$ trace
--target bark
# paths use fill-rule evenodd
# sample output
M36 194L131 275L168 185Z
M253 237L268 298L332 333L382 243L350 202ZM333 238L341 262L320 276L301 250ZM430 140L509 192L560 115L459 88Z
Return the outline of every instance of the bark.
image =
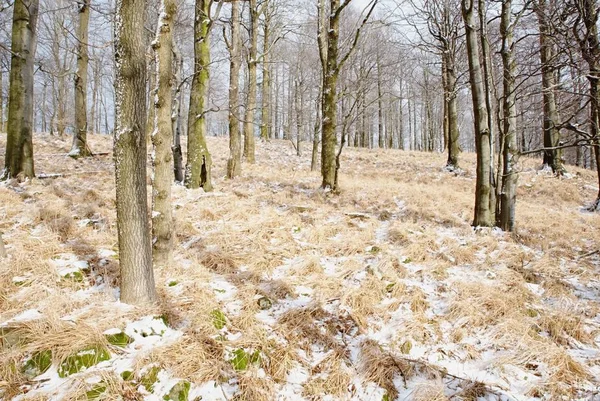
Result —
M296 118L296 150L297 156L302 156L301 144L303 132L302 113L303 107L303 98L302 91L301 87L302 83L297 81L295 87L295 96Z
M2 236L2 232L0 232L0 260L7 258L7 254L5 248L4 242Z
M182 129L181 118L182 92L181 87L183 71L183 59L174 42L174 49L173 54L174 60L173 64L176 69L174 81L173 100L171 120L173 133L173 145L172 149L173 153L173 172L175 181L179 183L184 183L184 176L183 157L181 143Z
M473 226L492 226L494 222L490 202L491 191L490 134L488 123L488 114L486 102L485 86L481 69L474 11L473 0L462 0L462 12L465 25L470 82L474 112L474 127L477 153L476 186L474 218Z
M385 147L384 123L383 118L383 99L382 80L381 73L382 75L381 67L381 63L378 54L377 61L377 77L378 111L378 147L381 149Z
M275 86L274 90L275 102L273 115L274 123L274 132L271 132L273 138L278 139L281 131L280 122L280 115L279 111L280 99L280 90L279 71L279 67L275 65Z
M560 132L558 128L559 123L559 118L555 95L556 80L555 77L555 60L556 56L552 42L552 32L550 24L547 20L546 11L547 0L538 0L535 10L538 18L539 27L540 53L542 80L543 102L544 106L543 129L543 143L545 148L550 148L559 146L560 138ZM545 150L543 154L543 164L552 168L553 172L558 175L562 175L566 172L561 160L562 156L560 150Z
M447 141L448 155L447 166L455 169L459 167L459 158L460 148L459 141L460 135L458 127L457 96L456 86L457 81L453 55L447 55L445 66L445 82L446 86L445 90L447 113Z
M272 137L270 119L271 117L269 112L271 105L271 85L269 60L270 36L270 15L268 11L265 15L263 33L264 39L262 61L262 96L261 119L260 135L262 140L267 140Z
M590 107L590 136L592 140L593 156L597 173L599 188L600 188L600 91L600 41L598 37L598 27L597 29L598 18L597 5L595 0L583 0L577 3L577 8L579 15L579 21L585 28L581 36L577 35L577 39L579 43L583 58L588 65L589 73L587 77L589 83ZM595 201L589 209L593 211L600 211L600 190Z
M505 0L502 4L501 22L500 29L502 40L501 54L503 63L503 97L503 147L502 151L503 163L502 189L500 199L500 214L498 218L498 226L505 231L513 231L515 222L516 194L518 176L516 168L518 150L517 143L516 124L517 120L515 88L515 76L516 64L514 56L514 39L513 35L514 25L511 20L511 12L512 0Z
M248 93L244 125L244 152L245 160L251 164L255 163L255 149L254 126L254 118L256 109L257 95L257 62L258 26L259 12L257 8L257 0L249 0L249 9L250 14L249 31L250 38L249 57L247 62L248 74Z
M241 62L240 13L239 0L231 0L232 11L231 18L231 36L229 45L230 59L229 109L229 121L230 155L227 164L227 178L233 179L240 175L241 171L241 148L240 143L239 114L239 77Z
M403 91L403 82L404 81L400 80L400 98L398 102L398 148L405 151L404 136L404 127L403 104L403 97L402 99ZM410 131L409 134L410 136Z
M315 99L315 105L316 113L315 120L313 128L313 134L311 162L311 171L316 171L318 166L318 153L320 137L319 136L319 131L321 124L321 102L320 97L321 93L321 89L319 86L319 92Z
M97 113L98 103L99 80L100 76L98 69L96 67L99 63L96 61L94 61L93 66L93 73L92 88L92 102L90 110L90 116L88 125L90 126L89 133L98 133L99 131L98 117L99 117Z
M287 86L287 111L285 120L284 135L283 140L292 140L293 111L294 97L293 90L293 86L292 82L294 82L295 77L293 76L290 68L289 70Z
M91 156L91 152L88 147L87 140L88 123L87 116L87 96L88 66L89 62L88 49L88 30L91 0L83 0L79 5L79 23L77 29L77 70L75 74L75 85L74 89L75 97L75 129L72 146L68 156L75 158Z
M205 192L212 191L212 159L206 141L207 126L206 119L206 112L208 100L210 53L210 7L213 0L196 0L195 9L194 36L194 73L191 85L188 113L188 137L187 158L185 176L185 184L187 188L193 189L202 187Z
M321 153L321 167L322 181L321 188L335 190L335 172L336 168L335 157L335 152L337 141L336 133L337 111L337 82L339 73L338 66L339 17L338 10L340 6L340 0L330 0L330 8L329 25L326 34L327 50L325 67L327 68L323 71L323 96L322 105L323 113L322 130Z
M157 75L158 83L156 94L155 108L156 128L152 136L152 142L154 147L153 158L153 179L152 200L153 204L152 219L152 237L154 267L161 268L169 267L172 262L173 232L173 224L171 194L173 167L173 155L172 151L173 135L173 125L171 117L173 108L173 32L174 22L177 5L175 0L162 0L162 11L159 18L156 36L153 46L156 56Z
M13 8L12 43L11 48L12 55L9 82L9 92L7 138L5 157L5 169L1 177L6 179L21 176L25 178L35 177L34 168L32 135L33 127L33 114L34 62L36 47L36 28L38 16L39 0L15 0Z
M115 61L116 65L115 94L116 109L114 151L115 162L117 223L121 277L121 302L135 304L146 304L156 301L156 294L152 264L152 247L148 219L148 212L146 178L146 161L147 153L145 133L146 113L146 57L144 35L145 0L116 0L115 39Z
M3 79L3 73L2 66L0 66L0 132L6 132L5 122L4 103Z
M486 2L483 0L478 0L479 27L482 55L481 62L483 70L483 77L485 98L485 102L487 110L487 125L489 132L489 144L490 148L489 153L489 165L490 177L489 181L492 188L489 196L490 208L492 216L492 220L495 220L496 204L496 191L498 183L495 182L494 172L495 142L494 125L492 101L492 88L494 88L493 79L493 65L491 59L491 53L488 38L486 12Z

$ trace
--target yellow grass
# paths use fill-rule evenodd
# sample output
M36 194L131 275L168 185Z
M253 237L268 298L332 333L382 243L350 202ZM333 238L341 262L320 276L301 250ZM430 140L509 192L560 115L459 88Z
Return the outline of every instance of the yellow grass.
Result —
M117 308L114 289L119 283L118 256L99 257L101 250L117 251L112 156L101 156L76 161L64 156L70 147L70 138L35 136L36 173L57 173L65 176L0 185L0 226L10 259L0 260L0 323L32 308L43 314L42 320L11 325L22 341L17 345L1 340L0 397L13 397L28 381L15 366L36 351L52 349L55 362L86 346L107 345L102 332L146 315L162 315L183 335L175 342L152 350L136 360L138 371L154 362L174 376L200 385L208 380L237 382L236 400L272 400L294 366L306 367L310 375L303 388L303 395L315 400L329 395L341 400L349 399L354 378L382 387L392 399L398 392L397 384L419 373L407 344L425 349L425 358L451 343L456 348L445 357L463 363L478 363L490 352L498 352L497 370L516 365L533 379L529 395L542 394L549 399L572 398L597 382L591 373L597 361L574 352L582 346L597 350L599 301L588 294L597 294L599 255L590 253L600 248L600 215L583 212L581 208L595 197L595 173L569 166L573 179L559 179L537 171L538 161L523 158L519 184L515 234L472 230L475 155L462 154L463 175L443 172L444 155L390 150L344 149L340 178L342 193L334 197L319 190L320 174L309 171L309 156L296 157L288 142L258 143L256 165L244 164L242 178L231 182L224 179L228 151L226 138L210 138L215 194L174 186L175 249L173 266L155 272L160 302L153 308ZM52 260L68 252L90 264L82 281L64 280ZM239 348L261 351L261 363L239 373L233 369L226 352ZM411 389L414 400L446 400L443 381L427 379ZM108 399L140 397L133 386L104 370ZM70 381L68 399L79 399L90 389L81 376ZM100 152L111 151L110 137L90 136L90 149ZM222 299L220 290L209 285L217 279L227 281L236 290L231 299ZM461 394L462 399L477 399L486 387L470 387ZM227 320L225 329L215 328L213 311L222 311ZM379 343L368 335L395 324ZM257 299L266 296L274 306L261 312ZM262 323L261 314L268 314L276 322L272 326ZM311 358L322 352L329 356L314 364ZM312 301L302 306L292 303L309 296ZM87 293L90 287L102 284L101 290ZM350 343L360 351L352 356ZM27 399L46 399L33 393ZM0 146L5 147L5 136L0 136Z

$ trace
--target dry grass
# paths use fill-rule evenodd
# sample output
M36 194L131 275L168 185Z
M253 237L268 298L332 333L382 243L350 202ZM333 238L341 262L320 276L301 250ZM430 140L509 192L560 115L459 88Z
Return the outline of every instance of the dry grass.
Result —
M413 375L413 367L405 361L394 358L390 353L384 352L380 345L372 340L366 340L361 344L360 363L360 370L364 376L365 380L374 382L386 390L390 399L395 399L398 391L394 383L394 381L398 375L405 380Z
M216 193L210 194L174 186L176 233L174 265L155 273L161 302L153 308L116 309L114 289L119 283L118 256L100 257L107 250L117 251L112 158L100 157L75 161L61 156L69 150L68 138L35 137L37 173L65 173L63 177L0 185L0 227L11 259L0 261L0 323L28 309L38 309L44 318L17 326L24 344L0 348L0 392L7 399L22 392L27 379L14 367L33 351L51 348L56 360L87 346L106 345L102 331L148 315L162 315L183 335L176 342L156 348L136 359L138 371L154 363L194 385L209 381L238 383L237 400L272 400L294 366L305 366L311 374L302 390L305 397L349 399L356 374L380 387L393 399L405 378L415 400L447 400L446 382L425 377L407 362L417 347L423 358L440 358L467 366L491 363L500 370L516 364L533 378L530 393L549 400L581 398L582 389L598 384L591 373L597 361L575 350L597 348L598 328L594 320L600 311L597 299L598 254L583 256L600 248L600 214L582 213L581 206L594 198L595 173L574 168L572 179L556 179L537 171L537 160L524 159L519 181L516 233L510 235L471 229L475 157L469 154L462 155L463 175L443 172L444 155L345 148L340 173L341 193L334 197L319 190L320 176L309 171L308 155L298 159L287 142L274 141L258 145L257 165L243 165L243 176L234 181L223 181L228 150L226 140L210 138ZM90 264L83 283L62 280L52 259L69 252ZM260 350L261 364L238 373L225 358L232 348ZM135 387L104 371L108 399L139 399ZM69 381L68 400L81 399L90 386L82 376ZM477 383L454 396L468 400L483 396L490 388ZM108 152L112 138L91 135L91 149ZM216 309L226 316L226 327L217 329L212 314ZM274 304L262 312L256 301L263 295ZM234 290L226 293L214 281L225 282ZM358 354L348 345L356 340L361 345ZM49 399L33 392L24 399ZM313 360L325 352L325 360ZM366 338L377 334L378 342Z

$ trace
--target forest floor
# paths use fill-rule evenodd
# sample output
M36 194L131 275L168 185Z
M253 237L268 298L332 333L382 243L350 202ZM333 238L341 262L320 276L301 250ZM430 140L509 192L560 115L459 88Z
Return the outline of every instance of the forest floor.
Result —
M110 154L77 161L67 158L71 138L35 136L36 173L43 178L23 183L11 182L0 184L0 225L9 258L0 261L0 399L9 400L301 400L600 400L600 215L584 211L585 203L596 199L596 173L569 167L569 176L559 179L539 169L539 160L524 159L519 181L516 233L470 227L474 195L474 155L462 154L463 174L444 171L445 155L391 150L345 150L342 159L340 196L319 191L320 173L310 171L310 154L297 158L290 142L257 143L257 165L244 164L242 177L231 182L223 179L228 152L225 138L208 138L214 161L214 193L173 185L176 232L173 265L155 272L160 303L148 309L118 303L118 264L111 137L90 136L91 150ZM5 148L6 135L0 135L0 147Z

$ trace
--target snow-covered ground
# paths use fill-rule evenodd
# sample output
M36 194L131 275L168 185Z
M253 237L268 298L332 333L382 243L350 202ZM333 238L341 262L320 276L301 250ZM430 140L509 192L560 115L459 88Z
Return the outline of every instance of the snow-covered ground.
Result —
M256 166L244 164L242 178L231 182L223 179L227 155L226 140L210 138L216 192L208 193L173 185L177 233L173 266L155 272L160 301L155 307L137 308L119 302L118 265L111 156L75 162L66 156L69 141L45 136L36 139L37 168L39 173L66 175L23 183L4 183L0 188L0 224L9 258L0 262L0 398L22 400L122 399L127 400L582 400L600 399L600 296L599 215L584 212L581 206L595 197L593 173L573 168L568 179L556 179L526 160L520 178L516 234L471 227L474 155L463 155L463 174L443 171L443 155L411 152L346 149L342 161L340 196L320 192L318 173L310 173L310 155L298 158L288 142L259 143ZM108 151L111 139L92 136L92 150Z

